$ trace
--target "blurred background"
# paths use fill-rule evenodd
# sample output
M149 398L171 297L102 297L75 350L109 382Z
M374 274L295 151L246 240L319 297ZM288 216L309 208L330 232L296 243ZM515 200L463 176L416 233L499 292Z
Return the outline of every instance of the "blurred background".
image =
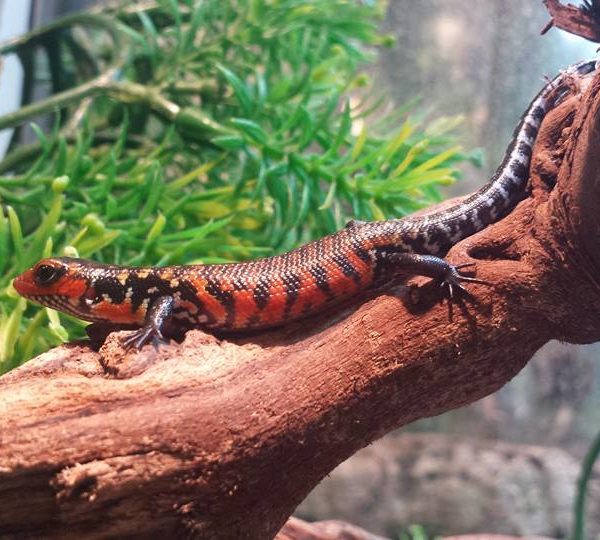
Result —
M410 524L420 524L429 535L481 532L566 538L571 527L573 498L582 458L600 427L600 374L597 345L575 346L553 342L546 345L514 380L497 393L469 406L434 418L422 420L384 438L355 455L324 480L298 509L298 516L311 520L343 519L392 538L400 538ZM485 182L500 161L521 114L547 78L568 64L596 56L596 46L552 28L544 37L539 34L549 18L540 0L390 0L380 31L395 38L395 47L376 49L376 62L367 68L379 93L398 106L417 95L420 114L465 116L456 134L465 150L480 149L482 160L479 168L468 162L461 163L462 180L446 188L445 196L469 193ZM80 10L96 2L76 0L0 0L0 42L73 10ZM17 107L21 98L22 73L16 59L9 57L2 67L0 115ZM600 475L597 471L592 481L587 520L589 538L600 538ZM5 151L10 132L0 133L0 154ZM34 87L38 97L50 91L42 83Z

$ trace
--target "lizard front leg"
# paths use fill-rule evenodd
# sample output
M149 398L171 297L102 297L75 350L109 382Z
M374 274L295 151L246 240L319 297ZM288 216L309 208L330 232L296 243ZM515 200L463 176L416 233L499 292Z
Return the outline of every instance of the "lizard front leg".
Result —
M147 311L144 324L141 328L125 338L122 342L126 349L136 348L138 351L146 344L156 338L164 340L162 331L165 323L169 320L172 314L174 303L174 299L170 296L161 296L153 301L150 305Z

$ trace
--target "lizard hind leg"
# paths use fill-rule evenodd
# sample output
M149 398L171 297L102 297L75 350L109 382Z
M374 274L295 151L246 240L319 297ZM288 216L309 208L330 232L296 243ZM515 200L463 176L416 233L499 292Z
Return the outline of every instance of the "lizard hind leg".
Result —
M474 262L465 263L456 266L449 263L442 258L431 255L422 255L410 253L393 252L385 255L384 259L388 264L392 264L400 272L415 275L427 276L439 281L440 287L447 290L450 299L454 298L457 289L466 294L470 294L462 282L469 282L490 285L489 282L462 274L461 269L474 266Z

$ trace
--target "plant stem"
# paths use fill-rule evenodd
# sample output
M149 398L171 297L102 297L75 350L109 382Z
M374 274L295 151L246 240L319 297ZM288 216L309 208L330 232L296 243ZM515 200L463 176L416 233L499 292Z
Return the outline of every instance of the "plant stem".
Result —
M98 92L103 89L98 83L103 80L103 77L99 77L76 87L54 95L44 100L39 101L23 107L13 112L0 117L0 130L20 125L29 118L52 112L57 109L64 107L72 103L78 102L89 96Z
M588 483L593 471L594 465L600 454L600 434L599 432L583 461L579 481L578 479L577 495L575 503L574 524L572 540L585 540L585 513L587 489Z
M82 12L62 18L50 24L35 29L27 33L4 42L0 44L0 55L16 53L22 48L32 43L38 43L57 30L76 25L81 25L96 26L104 29L110 33L114 43L114 49L119 56L123 54L122 34L113 20L102 15Z
M111 95L118 100L129 103L143 103L148 105L158 114L171 121L176 117L180 110L180 106L163 97L155 88L132 82L113 82L106 87Z

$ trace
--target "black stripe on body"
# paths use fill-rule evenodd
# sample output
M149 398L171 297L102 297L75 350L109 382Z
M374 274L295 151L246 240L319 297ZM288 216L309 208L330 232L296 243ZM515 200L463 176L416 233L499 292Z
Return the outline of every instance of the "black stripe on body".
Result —
M298 297L301 284L301 278L296 274L292 273L288 273L283 275L281 279L285 287L286 300L284 312L284 318L288 318L292 308Z
M235 301L233 293L222 289L218 279L208 278L205 287L206 292L219 301L224 308L226 313L226 318L224 322L225 326L231 327L235 319Z
M313 308L313 306L312 302L306 302L302 309L302 315L308 315L312 312Z
M345 276L351 278L355 283L360 284L361 280L361 276L357 270L345 256L340 254L335 254L332 258L335 263L339 266Z
M254 288L253 293L253 298L259 310L263 310L267 305L269 301L270 297L270 286L269 279L265 277L261 277Z
M319 263L310 268L310 272L313 277L318 288L323 292L330 298L333 294L329 284L327 269Z
M526 164L516 160L513 160L510 166L511 170L518 179L519 180L523 180L527 177L529 170L528 164Z
M372 264L372 259L370 254L369 254L368 250L366 250L359 245L357 246L353 244L352 248L354 253L359 259L368 264Z
M130 273L125 282L125 290L131 294L132 312L137 311L144 301L148 300L149 305L155 299L162 296L172 296L172 289L168 280L162 278L156 272L152 271L146 277L140 277L134 272ZM149 292L151 290L154 292Z
M94 303L98 303L102 301L106 301L105 294L113 304L120 304L124 302L126 295L126 286L123 286L116 278L109 276L104 277L99 277L93 281L93 287L96 293L96 298L94 299Z
M535 139L535 138L537 134L538 126L525 122L523 126L523 131L524 135L528 137L531 140Z
M256 313L253 313L246 322L245 325L246 328L251 328L256 325L259 324L261 319L260 314Z
M518 144L517 149L519 153L527 158L531 158L532 152L532 145L522 140L518 142Z
M538 105L537 105L535 106L534 106L529 115L529 116L533 118L534 118L539 124L546 114L545 110L542 106Z
M189 302L195 305L198 310L198 314L205 314L204 311L205 311L203 302L198 296L197 292L194 286L186 279L179 279L178 285L173 292L179 292L182 300Z

